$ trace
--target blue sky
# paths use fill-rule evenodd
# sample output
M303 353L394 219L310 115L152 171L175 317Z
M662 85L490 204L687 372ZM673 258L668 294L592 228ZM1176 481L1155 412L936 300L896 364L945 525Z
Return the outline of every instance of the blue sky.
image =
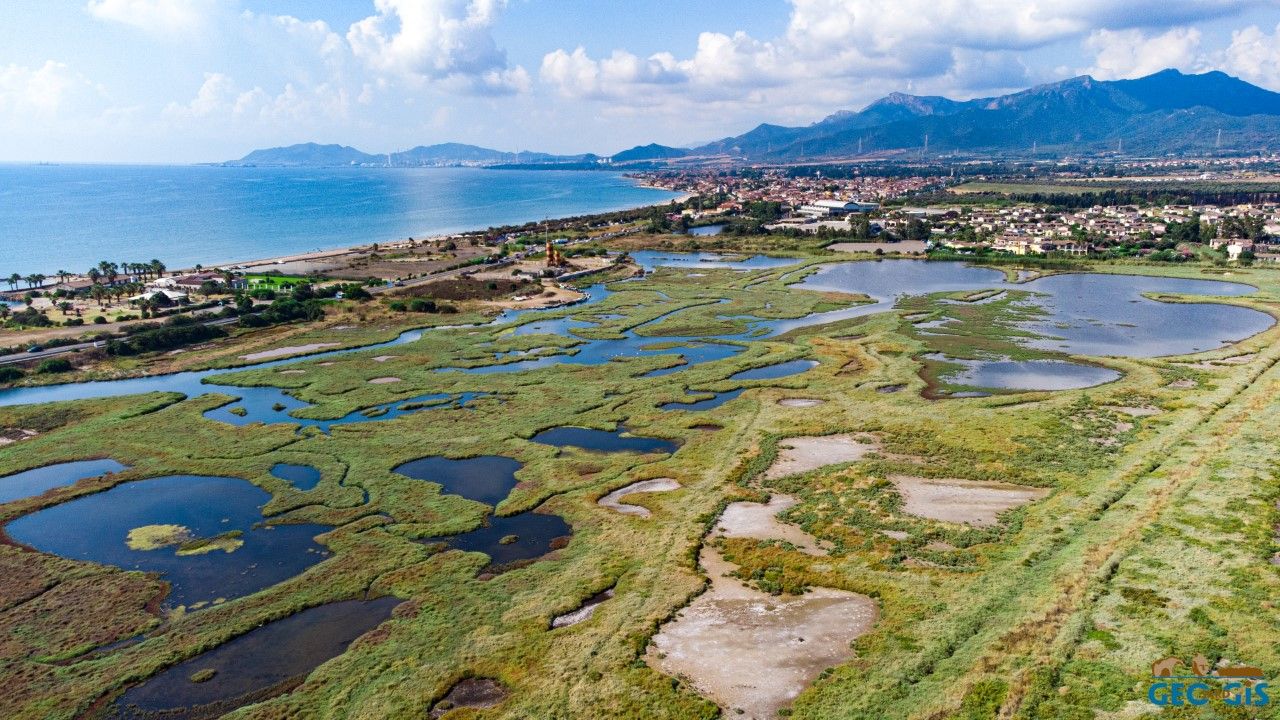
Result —
M630 0L624 3L578 0L5 0L0 9L0 161L199 162L236 158L254 148L308 141L344 143L375 153L451 140L511 150L612 153L643 141L683 145L743 132L761 122L805 125L839 109L856 109L893 90L967 98L1001 93L1088 72L1101 79L1134 77L1172 66L1191 72L1218 69L1280 91L1280 0Z

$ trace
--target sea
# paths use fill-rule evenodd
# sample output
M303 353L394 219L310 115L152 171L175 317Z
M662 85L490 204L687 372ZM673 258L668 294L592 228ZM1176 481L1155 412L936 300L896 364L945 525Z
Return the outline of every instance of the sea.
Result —
M618 173L603 171L509 170L470 168L274 168L199 166L0 165L0 275L86 271L99 262L144 262L158 258L170 268L216 265L377 242L383 242L638 207L669 201L675 193L641 186Z

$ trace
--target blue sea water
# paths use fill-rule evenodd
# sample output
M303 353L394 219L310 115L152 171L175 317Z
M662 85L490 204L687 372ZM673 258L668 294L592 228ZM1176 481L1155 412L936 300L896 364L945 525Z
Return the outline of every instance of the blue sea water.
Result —
M50 274L61 269L81 273L102 260L115 262L159 259L172 268L219 264L541 220L637 207L669 201L675 193L641 187L618 173L589 171L497 170L462 168L245 168L201 166L0 165L0 271Z

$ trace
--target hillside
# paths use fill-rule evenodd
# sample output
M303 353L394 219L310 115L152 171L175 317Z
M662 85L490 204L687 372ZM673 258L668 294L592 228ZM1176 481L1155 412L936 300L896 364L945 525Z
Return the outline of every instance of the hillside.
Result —
M1101 81L1082 76L999 97L960 101L895 93L856 112L842 111L808 127L794 128L764 124L747 133L696 148L694 154L739 156L747 159L782 161L923 149L927 140L930 153L954 152L1024 154L1033 151L1059 153L1093 152L1123 147L1127 151L1157 154L1218 149L1249 151L1273 145L1280 130L1280 95L1219 72L1189 75L1173 70L1166 70L1137 80Z

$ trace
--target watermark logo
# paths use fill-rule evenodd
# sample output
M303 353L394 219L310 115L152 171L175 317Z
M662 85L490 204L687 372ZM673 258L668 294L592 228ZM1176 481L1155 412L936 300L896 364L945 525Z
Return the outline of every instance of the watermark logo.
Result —
M1257 707L1269 705L1268 685L1260 668L1244 665L1224 665L1214 668L1203 655L1198 655L1186 667L1178 657L1166 657L1152 664L1152 678L1147 695L1149 702L1159 706L1204 706L1214 701L1228 706Z

